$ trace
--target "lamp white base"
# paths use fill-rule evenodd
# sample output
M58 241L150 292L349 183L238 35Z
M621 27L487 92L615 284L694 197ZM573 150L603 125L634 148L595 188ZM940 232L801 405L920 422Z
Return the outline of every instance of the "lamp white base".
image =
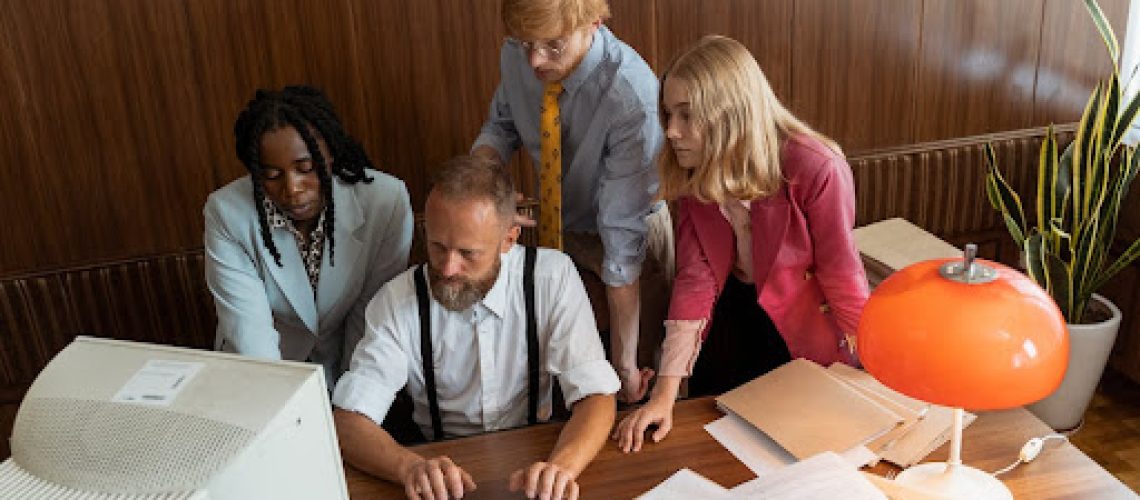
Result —
M894 480L899 483L916 487L947 498L979 500L1012 500L1013 496L1008 488L999 480L990 474L975 468L963 465L953 465L946 463L926 463L911 467L901 472Z

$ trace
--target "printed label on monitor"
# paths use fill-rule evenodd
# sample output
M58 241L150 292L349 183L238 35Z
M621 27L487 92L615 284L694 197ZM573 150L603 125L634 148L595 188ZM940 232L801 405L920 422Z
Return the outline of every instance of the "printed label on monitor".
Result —
M187 386L204 364L197 362L186 362L163 360L149 360L139 371L134 374L111 400L117 402L134 403L155 406L169 406L185 386Z

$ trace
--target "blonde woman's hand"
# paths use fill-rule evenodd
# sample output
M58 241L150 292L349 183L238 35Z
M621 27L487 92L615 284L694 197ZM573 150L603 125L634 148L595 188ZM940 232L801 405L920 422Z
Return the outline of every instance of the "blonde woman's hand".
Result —
M643 443L646 431L652 424L657 426L652 435L653 442L659 442L666 437L672 427L675 398L669 397L660 397L656 394L645 405L626 415L616 427L611 437L617 442L618 447L623 453L636 452L640 451Z

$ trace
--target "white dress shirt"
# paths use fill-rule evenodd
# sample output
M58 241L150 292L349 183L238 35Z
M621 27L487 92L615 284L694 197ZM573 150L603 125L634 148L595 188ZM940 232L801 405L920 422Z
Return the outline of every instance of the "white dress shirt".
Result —
M430 306L436 387L445 436L463 436L524 425L527 420L528 376L525 301L523 285L524 249L518 245L502 256L499 275L487 296L463 312L447 310L433 299ZM332 400L334 406L363 414L378 424L383 421L398 391L406 386L414 402L413 419L430 439L432 431L420 349L420 324L413 272L421 272L418 265L389 281L370 303L366 311L366 331L353 356L350 367L337 384ZM535 307L540 359L539 421L550 419L553 376L557 376L567 406L591 394L615 394L621 384L606 358L582 281L568 256L555 250L538 249L535 268Z

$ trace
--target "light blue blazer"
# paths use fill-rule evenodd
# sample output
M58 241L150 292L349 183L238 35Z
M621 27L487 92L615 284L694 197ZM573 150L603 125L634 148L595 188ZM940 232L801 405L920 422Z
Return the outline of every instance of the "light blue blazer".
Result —
M362 338L365 326L364 308L384 283L406 269L413 231L413 214L404 182L389 175L371 170L372 183L346 184L333 176L333 197L335 206L333 262L330 266L328 249L324 253L315 299L294 236L284 228L270 230L283 265L278 267L262 240L258 216L255 209L250 176L242 177L210 194L205 206L205 268L207 284L214 298L218 319L215 348L259 358L309 361L323 365L329 389L346 368L356 344Z

